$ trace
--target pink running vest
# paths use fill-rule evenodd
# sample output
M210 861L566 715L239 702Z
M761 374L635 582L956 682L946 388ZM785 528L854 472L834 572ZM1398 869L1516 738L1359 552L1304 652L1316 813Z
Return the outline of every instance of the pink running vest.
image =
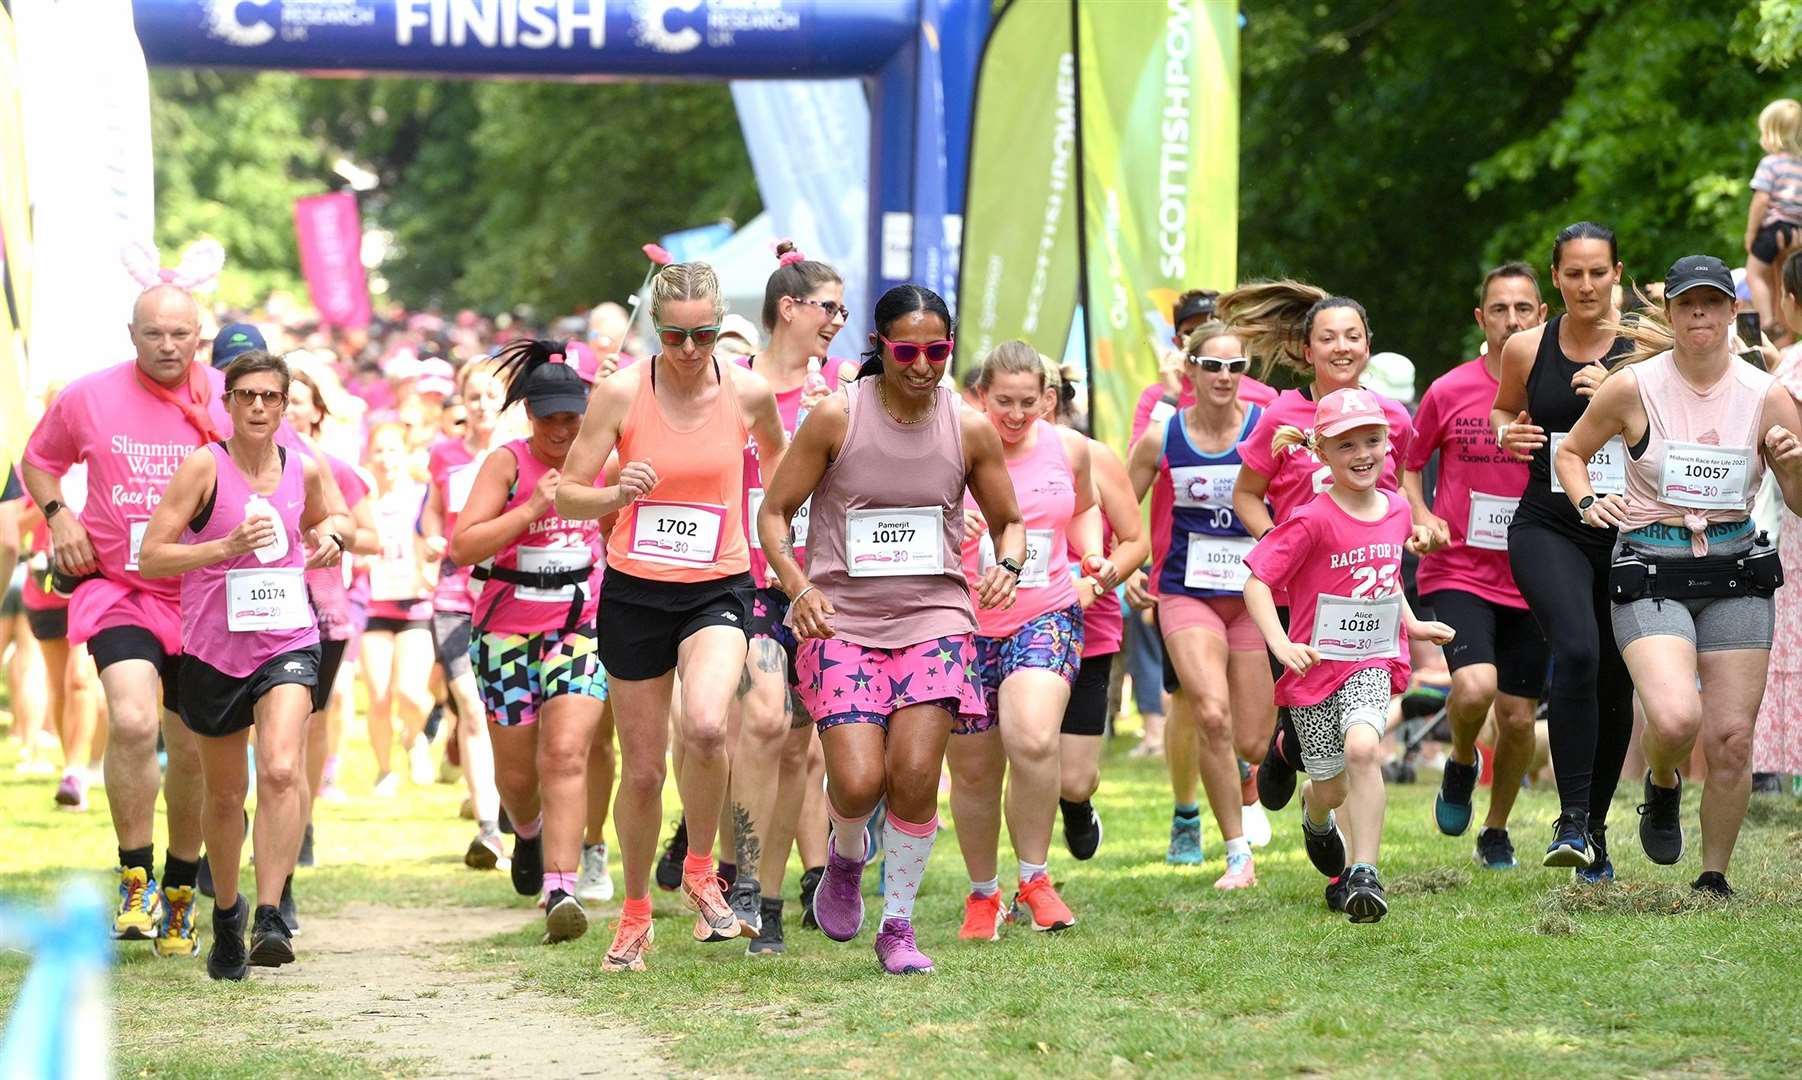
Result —
M319 633L308 606L304 578L305 557L300 536L300 519L306 500L302 456L284 451L284 468L275 491L265 497L277 512L287 536L287 552L272 563L263 563L253 551L183 574L180 581L183 651L230 677L248 677L272 657L319 643ZM227 537L245 520L245 505L254 493L223 443L209 443L206 448L215 455L217 476L212 508L205 523L196 531L190 523L181 536L183 544L200 544ZM257 618L295 602L309 616L303 628L231 631L228 625L228 607L235 603L245 617ZM233 574L246 575L234 599L232 588ZM259 596L270 597L266 606L254 599ZM282 591L280 603L269 594Z
M602 544L598 520L571 521L560 516L552 506L494 556L493 567L498 570L521 570L534 573L572 570L584 565L590 568L588 583L544 589L507 582L496 576L487 581L476 600L473 622L483 632L511 634L539 634L562 628L568 623L577 587L584 593L577 625L592 628L599 602L598 569L602 564ZM527 504L548 467L532 454L528 439L519 439L505 445L518 464L518 476L501 514Z

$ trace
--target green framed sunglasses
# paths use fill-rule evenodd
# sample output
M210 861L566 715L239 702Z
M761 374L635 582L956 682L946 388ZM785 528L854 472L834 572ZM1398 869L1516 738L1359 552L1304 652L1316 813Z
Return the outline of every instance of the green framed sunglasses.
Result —
M704 348L715 344L721 328L719 324L706 326L686 328L655 326L660 343L667 348L681 348L686 341L691 339L697 347Z

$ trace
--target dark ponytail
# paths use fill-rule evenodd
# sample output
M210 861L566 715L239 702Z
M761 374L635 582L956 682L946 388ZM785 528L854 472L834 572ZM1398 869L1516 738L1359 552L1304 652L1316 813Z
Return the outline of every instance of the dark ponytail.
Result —
M1602 225L1589 221L1580 221L1566 226L1556 234L1551 264L1554 269L1559 266L1563 247L1570 241L1582 239L1592 239L1605 241L1609 248L1609 260L1611 264L1619 262L1616 238L1614 231Z
M781 299L786 298L805 299L814 291L827 284L842 284L842 277L830 264L802 257L793 241L784 240L775 248L780 265L768 278L762 309L762 321L766 333L773 333L779 315Z
M507 388L503 406L504 410L525 399L528 379L533 372L563 355L565 346L559 342L521 338L510 342L500 348L495 355L496 373L505 383Z
M874 310L874 327L879 337L886 337L894 324L907 315L922 312L940 317L947 328L947 338L955 338L955 326L947 305L941 297L931 290L914 283L905 283L887 290L878 301ZM857 379L882 373L882 346L879 340L872 348L862 354L862 363L857 373Z

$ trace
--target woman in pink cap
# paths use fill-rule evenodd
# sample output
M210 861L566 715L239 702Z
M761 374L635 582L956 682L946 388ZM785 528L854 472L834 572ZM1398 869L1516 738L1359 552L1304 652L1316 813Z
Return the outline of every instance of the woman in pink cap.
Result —
M1275 688L1276 703L1288 707L1308 781L1302 788L1305 847L1314 866L1340 886L1328 890L1329 908L1344 911L1353 922L1376 922L1389 910L1376 869L1385 806L1381 746L1390 698L1407 687L1410 668L1401 637L1447 644L1454 632L1442 623L1417 621L1403 596L1400 569L1403 550L1429 541L1428 529L1413 526L1409 504L1393 490L1380 487L1386 464L1392 464L1389 421L1379 395L1360 389L1340 389L1322 397L1308 433L1289 425L1275 432L1271 454L1303 445L1332 472L1324 497L1308 501L1262 537L1245 559L1252 575L1244 587L1245 605L1284 671ZM1345 806L1351 825L1350 861L1333 812ZM1278 615L1273 588L1286 588L1290 615L1287 631Z

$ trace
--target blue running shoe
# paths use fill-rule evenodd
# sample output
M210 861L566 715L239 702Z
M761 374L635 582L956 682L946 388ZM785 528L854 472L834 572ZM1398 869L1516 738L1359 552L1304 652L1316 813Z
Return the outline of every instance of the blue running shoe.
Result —
M1481 751L1479 749L1474 764L1461 764L1446 758L1441 787L1435 798L1434 809L1435 824L1441 833L1448 836L1461 836L1468 830L1473 816L1473 795L1482 767Z
M1608 854L1606 842L1606 825L1594 826L1590 831L1592 861L1589 866L1576 868L1573 872L1575 880L1589 884L1600 884L1614 882L1615 872Z
M1192 817L1174 813L1172 821L1169 845L1165 862L1175 865L1201 865L1204 859L1201 837L1201 821L1198 813Z
M1505 829L1483 828L1476 839L1475 861L1486 870L1507 870L1517 867L1515 852L1509 833Z
M1588 815L1586 809L1567 808L1560 814L1555 823L1554 841L1548 846L1542 865L1549 867L1588 867L1594 860L1588 833Z

